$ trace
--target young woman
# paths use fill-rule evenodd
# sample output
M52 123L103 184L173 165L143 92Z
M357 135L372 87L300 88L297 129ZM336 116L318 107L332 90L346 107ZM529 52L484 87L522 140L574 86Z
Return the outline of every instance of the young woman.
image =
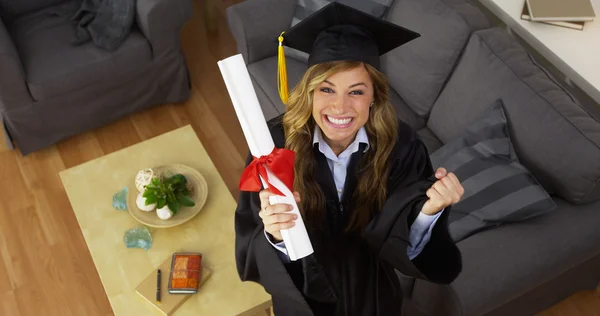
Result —
M314 249L314 254L296 261L289 261L280 231L293 227L296 217L290 213L291 206L284 204L269 205L270 191L241 192L235 218L237 267L242 280L258 282L272 295L275 315L401 315L402 294L395 269L405 274L438 283L451 283L461 271L461 255L447 231L447 219L451 205L459 201L464 191L457 177L441 168L434 173L425 146L409 126L398 119L388 100L388 83L385 75L379 71L379 55L414 38L414 33L339 4L332 3L288 32L288 45L303 48L292 43L314 43L306 51L310 52L309 68L290 95L285 114L270 121L269 125L276 147L293 150L296 154L294 188L297 201ZM379 28L388 28L385 39L377 38ZM389 34L399 34L396 40Z

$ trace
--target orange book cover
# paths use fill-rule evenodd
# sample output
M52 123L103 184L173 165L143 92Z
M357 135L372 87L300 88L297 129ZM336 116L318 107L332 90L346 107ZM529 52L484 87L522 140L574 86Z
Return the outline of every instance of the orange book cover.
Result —
M156 269L152 271L145 280L140 283L136 288L136 292L148 302L162 312L163 315L171 315L188 299L196 293L199 289L210 277L212 273L210 269L202 265L202 256L198 253L190 253L194 255L187 255L189 265L189 257L193 258L191 263L199 261L201 273L199 278L192 276L192 280L195 278L199 280L199 284L196 289L191 293L170 293L168 289L172 280L171 276L172 274L171 270L174 265L174 260L179 257L180 261L175 260L181 266L185 260L181 261L186 256L180 257L177 255L186 252L177 252L170 256ZM157 296L157 277L160 277L161 289L160 302L156 302ZM176 276L184 276L181 270ZM191 281L189 284L193 287L195 281ZM179 283L178 277L174 280ZM158 270L162 271L159 276ZM187 280L185 286L188 286Z
M201 268L202 256L200 253L190 252L181 252L177 253L174 253L172 259L168 287L169 293L174 294L184 293L188 294L197 292L201 280L200 280L202 273Z

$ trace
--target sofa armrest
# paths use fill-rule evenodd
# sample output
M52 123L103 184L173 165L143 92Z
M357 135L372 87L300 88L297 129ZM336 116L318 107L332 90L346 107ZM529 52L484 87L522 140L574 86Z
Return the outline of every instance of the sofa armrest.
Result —
M154 58L177 51L181 50L180 32L184 25L191 17L194 10L192 0L138 0L136 3L136 22L141 31L150 42Z
M276 40L280 33L289 29L291 25L297 2L297 0L248 0L227 8L226 12L228 24L233 35L237 43L238 52L242 54L246 64L250 64L276 54L278 45Z
M0 113L12 110L26 104L30 104L32 100L27 88L24 71L17 51L8 31L0 18Z

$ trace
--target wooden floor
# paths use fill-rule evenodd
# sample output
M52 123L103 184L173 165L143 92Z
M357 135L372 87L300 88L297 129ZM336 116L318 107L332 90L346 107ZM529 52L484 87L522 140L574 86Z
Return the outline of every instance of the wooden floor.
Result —
M23 158L18 151L9 151L0 134L0 315L12 316L49 315L113 315L112 311L58 175L61 171L188 124L192 125L235 198L238 194L237 185L247 151L247 146L216 64L217 60L236 54L235 45L222 14L223 7L241 0L219 0L217 29L210 33L205 29L203 7L196 5L195 15L182 32L183 46L193 82L192 97L184 104L167 104L133 115L105 127L73 137L56 145ZM600 315L600 292L588 291L579 293L539 315L548 316Z

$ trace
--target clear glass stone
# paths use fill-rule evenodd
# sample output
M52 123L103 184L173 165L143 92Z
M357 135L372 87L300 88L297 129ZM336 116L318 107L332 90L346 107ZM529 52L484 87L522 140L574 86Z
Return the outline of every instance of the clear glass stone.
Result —
M128 187L125 187L125 188L118 192L113 196L113 202L112 200L113 207L117 210L122 211L126 211L128 210L127 205L127 201L126 203L128 192Z
M124 242L127 248L139 248L147 250L151 248L152 244L152 237L147 227L144 226L140 227L134 228L125 232L124 237Z

